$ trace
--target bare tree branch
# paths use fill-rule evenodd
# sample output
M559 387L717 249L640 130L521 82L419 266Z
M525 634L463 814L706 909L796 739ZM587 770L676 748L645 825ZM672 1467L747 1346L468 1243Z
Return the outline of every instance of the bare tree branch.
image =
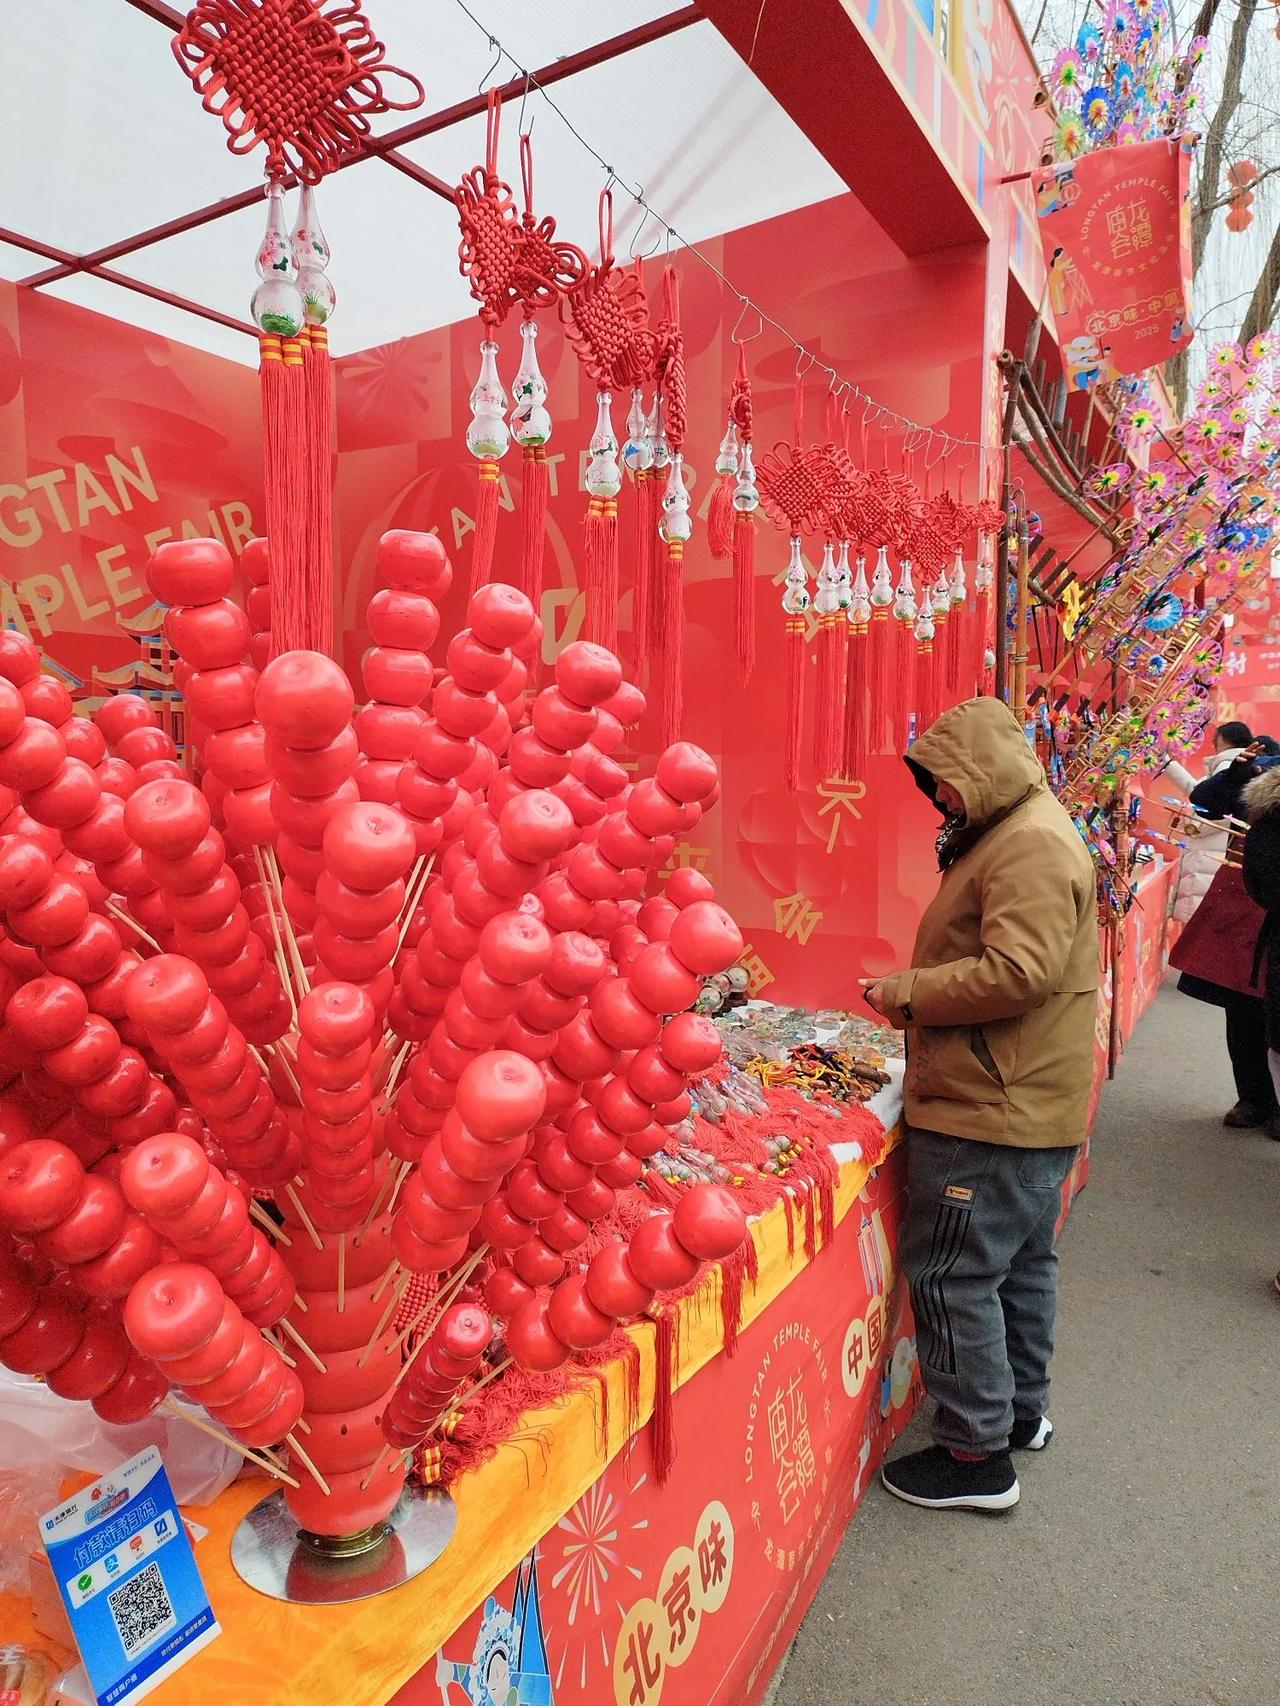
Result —
M1260 172L1248 185L1242 187L1245 191L1252 193L1262 182L1280 172L1280 163L1269 166ZM1231 189L1221 196L1204 211L1209 214L1221 208L1230 204L1241 191L1237 189Z
M1239 332L1238 341L1243 345L1259 334L1268 330L1275 316L1278 296L1280 296L1280 225L1278 225Z

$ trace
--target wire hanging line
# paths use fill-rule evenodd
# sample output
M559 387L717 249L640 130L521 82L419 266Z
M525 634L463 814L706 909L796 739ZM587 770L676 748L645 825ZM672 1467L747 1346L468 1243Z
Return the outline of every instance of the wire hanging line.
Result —
M920 423L882 403L795 337L788 327L744 292L702 249L682 235L647 198L643 184L630 184L597 148L584 136L537 78L475 14L463 0L453 2L497 54L495 65L505 59L525 82L524 99L535 89L569 132L605 173L610 183L626 193L643 215L628 245L630 257L653 254L665 238L668 251L674 241L715 276L741 309L734 331L738 331L743 315L749 311L758 317L760 328L750 334L758 337L768 325L797 353L797 369L806 357L805 375L827 375L830 390L845 399L845 408L858 399L864 404L864 423L871 410L876 410L872 424L887 433L892 427L907 436L923 434L945 446L940 456L949 456L953 450L1001 455L1006 447L959 435ZM659 232L650 249L641 252L638 242L647 222L653 221ZM734 336L733 342L748 341Z

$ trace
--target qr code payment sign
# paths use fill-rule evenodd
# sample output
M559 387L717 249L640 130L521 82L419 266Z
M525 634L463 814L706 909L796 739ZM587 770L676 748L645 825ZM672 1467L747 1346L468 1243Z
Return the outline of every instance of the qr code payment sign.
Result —
M133 1577L108 1593L107 1597L113 1619L126 1657L130 1658L177 1626L177 1618L158 1563L153 1561Z

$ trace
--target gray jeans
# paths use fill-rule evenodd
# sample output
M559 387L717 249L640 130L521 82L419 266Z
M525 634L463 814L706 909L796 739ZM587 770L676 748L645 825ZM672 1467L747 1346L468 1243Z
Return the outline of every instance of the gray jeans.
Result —
M907 1138L909 1200L901 1251L902 1266L909 1280L923 1384L938 1406L933 1432L938 1444L958 1450L987 1453L1006 1449L1013 1420L1038 1418L1046 1412L1057 1296L1057 1258L1054 1243L1063 1185L1078 1148L1020 1149L912 1129Z

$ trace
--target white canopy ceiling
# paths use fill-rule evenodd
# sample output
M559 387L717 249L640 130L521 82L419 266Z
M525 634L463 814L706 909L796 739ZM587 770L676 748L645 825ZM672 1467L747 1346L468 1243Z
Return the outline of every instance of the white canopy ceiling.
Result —
M612 0L594 7L572 0L474 0L481 28L452 0L365 0L390 62L416 73L427 90L422 109L376 120L379 135L474 96L481 87L517 77L512 61L536 70L674 12L690 11L690 25L558 80L549 92L563 119L535 89L525 119L534 119L535 207L582 247L593 248L603 171L567 122L688 239L694 242L841 193L843 183L710 24L674 0ZM0 25L0 94L6 134L0 156L0 228L58 251L81 257L260 183L264 153L232 157L219 120L206 113L172 56L165 7L136 0L41 0L5 7ZM335 354L359 350L468 316L473 306L457 267L457 225L452 205L383 159L369 158L335 174L319 190L319 214L334 255L330 271L340 299L330 329ZM112 271L246 322L264 213L260 203L111 259ZM80 305L252 365L257 359L252 337L83 271L42 288ZM408 159L450 185L483 157L485 120L479 115L447 126L401 150ZM0 241L0 277L27 279L58 263ZM517 181L517 101L506 108L501 169ZM623 253L641 215L619 189L616 246ZM637 245L650 249L658 235L652 223ZM497 64L490 31L511 56Z

